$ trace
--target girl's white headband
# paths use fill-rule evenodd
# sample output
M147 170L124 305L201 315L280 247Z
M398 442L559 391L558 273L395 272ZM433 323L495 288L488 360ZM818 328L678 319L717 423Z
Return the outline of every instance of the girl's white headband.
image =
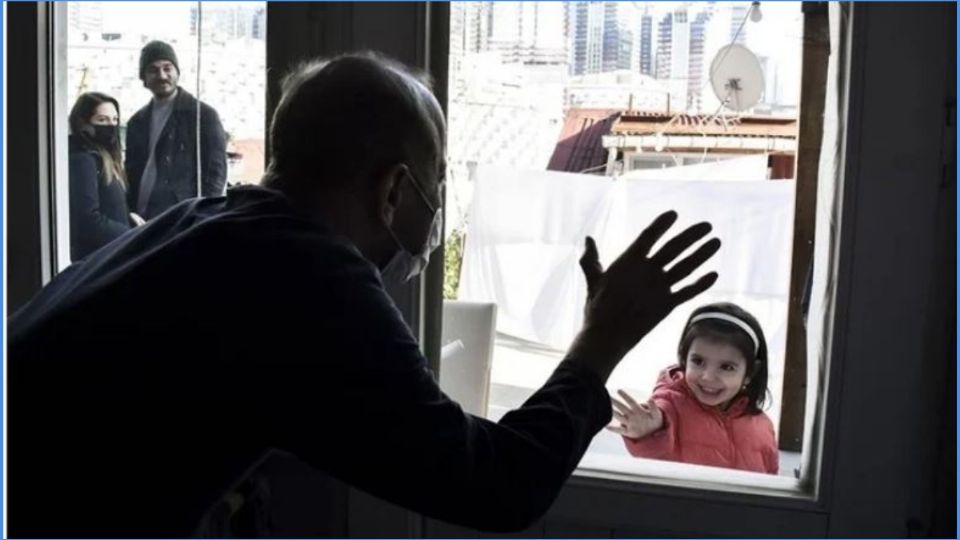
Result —
M757 335L753 329L744 321L732 315L721 312L704 312L693 317L690 321L690 325L702 320L709 319L717 319L729 322L737 326L745 332L752 340L754 345L755 353L759 353L759 340Z

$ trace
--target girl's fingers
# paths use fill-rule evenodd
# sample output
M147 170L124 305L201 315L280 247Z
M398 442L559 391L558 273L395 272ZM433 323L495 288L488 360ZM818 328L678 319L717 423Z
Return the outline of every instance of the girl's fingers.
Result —
M624 400L632 409L639 409L639 405L631 396L621 389L622 390L618 390L618 393Z
M626 429L620 426L609 425L604 428L612 432L622 435L626 434Z
M624 414L629 414L630 409L627 405L622 402L611 396L611 402L615 410L616 410Z

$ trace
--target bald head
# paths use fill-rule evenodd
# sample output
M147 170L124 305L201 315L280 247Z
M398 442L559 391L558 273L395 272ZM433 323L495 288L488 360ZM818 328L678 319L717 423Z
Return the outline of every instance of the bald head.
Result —
M270 127L271 160L264 181L265 185L283 190L351 189L363 186L366 180L374 178L384 170L401 162L415 170L434 166L442 155L445 128L441 110L431 91L430 78L397 62L372 53L360 53L304 64L285 78L282 85L282 95Z

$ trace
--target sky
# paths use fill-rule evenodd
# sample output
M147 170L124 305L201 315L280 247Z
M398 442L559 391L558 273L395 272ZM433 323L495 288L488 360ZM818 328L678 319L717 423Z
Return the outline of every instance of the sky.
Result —
M190 8L196 6L197 2L124 1L102 2L103 32L130 32L148 34L154 33L161 29L161 34L174 33L180 30L189 31L189 18Z

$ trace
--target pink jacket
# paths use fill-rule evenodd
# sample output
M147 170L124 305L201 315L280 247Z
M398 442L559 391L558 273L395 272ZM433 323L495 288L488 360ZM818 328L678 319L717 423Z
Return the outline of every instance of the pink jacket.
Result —
M677 365L661 372L653 394L654 401L663 413L664 427L641 439L624 438L627 449L635 457L658 459L776 474L779 466L779 455L771 420L763 413L752 415L746 413L747 396L738 397L726 412L702 405L691 392L685 382L683 370Z

